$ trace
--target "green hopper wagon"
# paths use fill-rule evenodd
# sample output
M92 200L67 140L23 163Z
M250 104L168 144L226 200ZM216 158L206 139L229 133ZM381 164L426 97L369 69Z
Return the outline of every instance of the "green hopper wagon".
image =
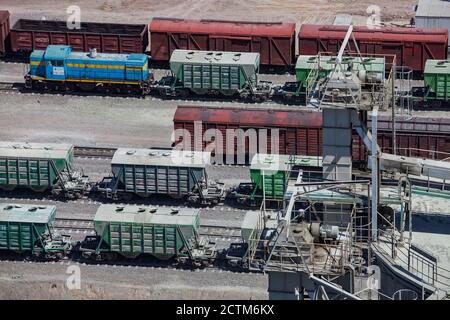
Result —
M427 60L426 63L424 73L424 80L426 88L427 88L426 93L424 100L427 101L436 101L437 103L448 102L450 99L450 60Z
M97 190L108 198L119 199L131 194L135 194L142 197L149 197L153 195L167 195L176 198L186 198L190 203L205 204L217 204L224 196L223 186L207 180L206 165L210 163L210 152L204 152L149 149L133 149L119 148L115 153L111 162L113 178L106 178L97 186Z
M88 236L81 247L82 256L99 259L114 259L118 254L131 259L143 254L151 255L161 260L166 260L174 258L181 262L190 262L198 264L212 263L215 257L214 244L205 239L198 236L200 213L199 209L190 208L172 209L163 207L131 206L119 206L108 204L99 206L94 219L94 226L97 236Z
M0 203L0 250L6 250L21 253L25 252L32 253L35 257L59 259L64 257L71 249L71 245L70 236L63 235L59 235L53 232L52 228L55 218L56 210L56 206L47 206L24 204L18 204Z
M296 81L295 83L291 82L285 84L281 91L285 96L304 96L313 90L318 80L326 78L335 68L336 60L336 56L314 55L299 55L295 67ZM351 66L353 70L360 72L364 71L364 78L370 77L372 79L377 79L378 82L382 81L385 77L385 59L381 57L369 57L343 56L341 63L342 67L346 70Z
M161 95L178 96L186 96L192 93L200 95L211 94L220 94L226 96L239 96L242 98L251 98L255 100L265 100L269 98L271 87L269 82L258 81L258 77L260 62L260 57L259 53L247 52L203 51L183 50L173 50L170 60L170 65L172 76L165 77L160 81L156 87Z
M251 183L241 183L236 190L231 193L236 198L238 202L252 205L252 206L260 204L264 200L270 202L282 202L287 185L291 175L291 171L294 166L309 167L317 167L321 165L321 161L320 157L314 157L294 155L262 154L255 154L251 161L250 172Z
M89 183L87 178L80 173L73 170L74 146L69 144L39 143L0 142L0 189L8 191L11 191L17 188L28 188L37 192L43 192L49 190L55 195L62 195L66 197L73 198L81 197L89 188Z

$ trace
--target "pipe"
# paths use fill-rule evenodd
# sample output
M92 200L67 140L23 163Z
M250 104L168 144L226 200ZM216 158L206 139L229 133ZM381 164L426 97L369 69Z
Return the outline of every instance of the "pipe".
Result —
M319 278L311 274L309 277L314 283L319 284L335 292L345 296L346 297L352 300L362 300L361 298L342 289L338 287L334 284Z

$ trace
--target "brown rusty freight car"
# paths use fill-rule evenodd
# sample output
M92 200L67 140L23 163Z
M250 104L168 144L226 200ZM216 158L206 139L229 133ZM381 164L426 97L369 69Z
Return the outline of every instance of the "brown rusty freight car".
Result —
M101 23L81 22L81 29L68 29L66 23L62 21L55 21L19 19L14 25L11 30L11 48L13 52L21 52L28 53L36 49L45 50L47 46L52 44L65 45L70 45L76 51L86 52L95 47L99 52L110 53L144 53L148 45L148 30L146 25Z
M9 11L6 11L0 10L0 56L2 56L7 52L9 43L9 38L8 38L10 31L10 16Z
M190 137L190 149L205 149L207 142L215 139L203 138L207 129L219 129L224 145L221 150L227 150L227 130L234 131L241 128L246 133L250 129L255 129L258 133L263 129L267 129L267 137L271 136L271 130L279 129L279 154L322 155L322 112L285 109L272 110L260 108L247 109L228 107L178 106L174 116L174 130L185 129L184 134L180 131L175 132L175 145ZM396 123L397 133L397 148L398 154L439 159L450 157L450 120L418 117L412 119L404 118L399 118ZM383 152L392 153L392 135L390 118L386 116L379 116L378 142ZM364 166L367 160L367 151L356 131L353 135L353 162ZM252 145L253 151L260 152L261 137L266 136L257 134L258 141ZM245 151L248 160L250 146L247 139L242 147ZM236 137L232 142L234 152L240 151ZM272 146L269 140L266 151L271 152ZM223 151L220 155L227 155ZM219 158L218 151L215 156Z
M295 23L267 23L200 20L192 20L161 18L154 18L151 22L149 28L151 36L151 54L155 62L168 62L174 49L244 52L259 52L261 65L277 67L288 67L295 64Z
M397 66L407 66L418 72L423 72L425 65L427 59L447 59L448 35L447 29L429 29L390 27L381 27L378 29L370 29L364 26L355 26L353 30L353 34L358 44L358 46L362 54L383 54L396 55L397 59ZM303 24L298 34L299 55L315 55L321 52L327 52L333 54L337 54L347 31L347 26L329 25L317 25ZM350 52L355 53L354 43L351 40L348 47Z

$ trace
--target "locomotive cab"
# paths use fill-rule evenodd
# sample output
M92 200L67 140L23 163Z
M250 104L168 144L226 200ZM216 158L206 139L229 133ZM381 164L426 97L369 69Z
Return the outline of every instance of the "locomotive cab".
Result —
M71 54L72 48L68 46L50 45L45 52L44 56L45 72L46 78L49 80L66 80L66 68L65 59Z

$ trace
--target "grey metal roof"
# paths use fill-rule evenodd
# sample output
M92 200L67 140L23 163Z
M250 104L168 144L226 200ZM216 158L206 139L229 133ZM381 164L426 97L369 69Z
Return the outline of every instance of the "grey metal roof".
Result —
M120 222L139 223L163 225L195 225L200 213L200 209L192 208L175 208L143 206L135 206L131 205L125 206L120 206L112 204L101 204L97 211L94 220L96 222ZM176 214L174 210L177 210Z
M144 165L149 166L165 166L180 167L199 168L203 168L210 163L211 152L192 151L168 150L146 149L119 148L115 153L110 164Z
M10 222L31 223L35 223L46 224L52 221L56 211L56 207L51 205L44 206L40 205L26 204L18 204L0 203L0 222Z
M419 1L416 13L416 17L450 17L450 2L446 1L438 0L419 0Z
M73 145L60 143L61 144L51 143L38 143L16 142L0 142L0 157L27 158L50 159L65 159L73 148Z
M259 170L272 171L285 171L289 170L294 165L309 166L313 166L318 167L322 166L322 157L314 156L290 155L268 154L255 154L252 159L251 164L251 169Z
M247 52L243 52L241 53L237 52L215 51L205 51L183 50L178 49L173 51L170 59L170 63L186 63L205 64L207 65L211 64L224 65L249 65L257 67L259 64L260 57L259 53Z
M253 156L251 163L251 169L268 171L286 171L290 170L291 166L289 161L290 155L269 154L265 154L259 153Z
M450 60L435 60L427 59L425 67L424 74L449 74L450 72Z
M123 54L101 53L97 53L93 58L90 52L73 52L65 59L69 60L73 60L80 59L86 62L95 61L97 64L98 62L109 63L114 62L114 64L122 64L126 62L132 62L144 64L149 57L144 54Z

